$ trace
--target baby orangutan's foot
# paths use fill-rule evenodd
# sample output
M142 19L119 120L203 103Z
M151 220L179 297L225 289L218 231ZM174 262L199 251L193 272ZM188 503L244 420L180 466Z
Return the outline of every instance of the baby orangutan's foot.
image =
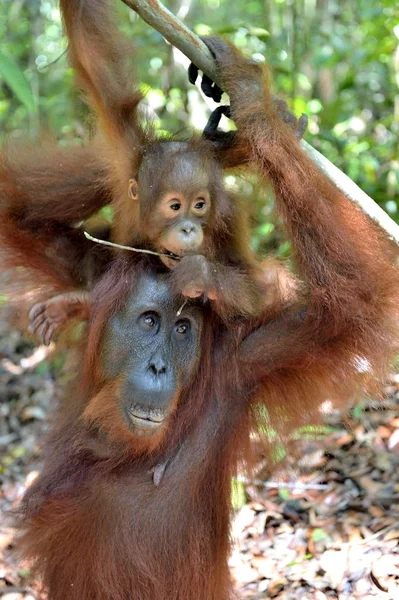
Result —
M39 337L43 344L49 345L56 333L72 318L77 318L81 320L86 320L89 316L89 296L88 292L74 291L58 295L46 301L35 304L30 311L29 316L29 331L35 334Z

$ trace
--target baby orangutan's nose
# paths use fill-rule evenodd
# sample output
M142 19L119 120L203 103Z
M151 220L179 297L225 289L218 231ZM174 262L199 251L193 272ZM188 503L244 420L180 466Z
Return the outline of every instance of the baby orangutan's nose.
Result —
M196 231L196 227L191 223L185 223L181 228L181 232L186 235L189 236L191 233Z
M197 226L196 224L191 221L187 220L180 225L177 235L178 243L182 245L182 250L197 250L201 246L203 239L203 235L202 228Z

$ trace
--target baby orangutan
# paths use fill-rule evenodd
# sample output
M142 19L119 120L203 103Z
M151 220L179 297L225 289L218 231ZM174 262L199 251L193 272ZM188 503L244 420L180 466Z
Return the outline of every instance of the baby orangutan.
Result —
M212 114L202 139L176 140L156 140L155 133L140 124L138 110L141 95L131 88L132 77L126 66L126 57L133 54L119 43L120 34L112 24L107 2L61 0L61 8L69 44L70 61L77 74L79 83L99 117L99 129L104 139L101 160L105 173L91 183L93 188L106 189L115 213L110 241L159 254L154 260L169 269L173 290L178 295L211 301L213 310L226 322L239 316L251 318L259 315L271 284L263 275L259 264L250 250L248 220L235 199L226 191L223 181L223 168L237 166L249 161L250 152L245 142L239 143L237 134L227 135L216 130L223 110L219 108ZM35 305L30 312L30 329L48 345L55 334L72 318L86 319L90 310L87 288L60 295ZM59 197L59 213L64 203L66 215L70 211L69 197ZM293 127L302 126L284 107L284 111ZM206 92L220 101L220 89L213 87ZM237 153L226 152L226 143L237 148ZM83 201L88 191L82 190Z

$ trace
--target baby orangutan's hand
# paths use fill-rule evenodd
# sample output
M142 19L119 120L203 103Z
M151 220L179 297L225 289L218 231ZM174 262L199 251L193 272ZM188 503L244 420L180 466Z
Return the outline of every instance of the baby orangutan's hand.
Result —
M196 298L204 296L204 299L216 300L217 297L212 269L212 264L203 255L189 255L183 257L172 273L172 279L176 292L180 293L184 296L190 298Z

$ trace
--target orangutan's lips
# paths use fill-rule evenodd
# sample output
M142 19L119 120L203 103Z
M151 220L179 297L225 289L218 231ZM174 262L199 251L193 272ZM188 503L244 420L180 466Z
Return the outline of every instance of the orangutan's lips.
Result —
M150 423L159 424L163 422L164 418L157 419L153 418L140 416L131 411L129 411L131 416L138 420L145 421Z
M161 414L154 411L149 412L141 410L137 408L128 409L128 413L131 420L134 423L139 427L150 430L158 429L166 419L166 415Z

